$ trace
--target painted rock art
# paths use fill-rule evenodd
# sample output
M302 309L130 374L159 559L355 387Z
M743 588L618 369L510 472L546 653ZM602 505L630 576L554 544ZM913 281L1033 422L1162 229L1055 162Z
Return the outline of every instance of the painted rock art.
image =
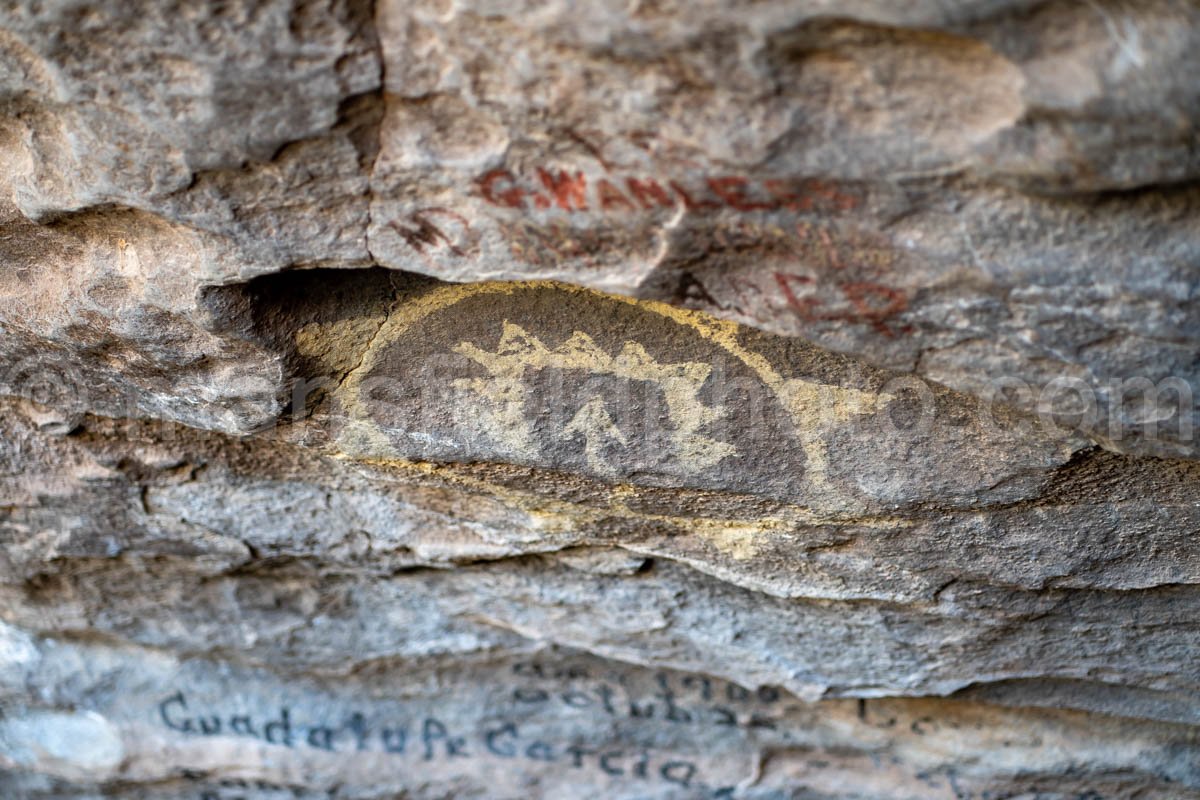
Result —
M697 488L760 495L833 511L900 496L914 477L900 454L911 448L945 448L947 464L938 468L941 490L978 488L974 471L984 457L958 448L954 441L965 434L988 448L1015 444L980 406L972 430L930 434L930 423L945 395L915 381L855 366L849 377L837 377L801 343L742 330L736 324L654 302L637 301L544 282L437 287L398 300L334 395L344 423L338 434L341 449L357 458L472 463L495 461L544 469L571 470L606 483ZM1024 456L1039 462L1061 459L1071 448L1036 436L1018 446Z

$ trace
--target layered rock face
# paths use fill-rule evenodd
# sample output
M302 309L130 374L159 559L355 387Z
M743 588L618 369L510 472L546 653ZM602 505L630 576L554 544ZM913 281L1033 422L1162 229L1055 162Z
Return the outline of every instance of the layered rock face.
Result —
M1081 800L1200 797L1200 134L1200 6L1190 0L489 2L485 0L29 2L0 8L0 797L11 798L651 798Z

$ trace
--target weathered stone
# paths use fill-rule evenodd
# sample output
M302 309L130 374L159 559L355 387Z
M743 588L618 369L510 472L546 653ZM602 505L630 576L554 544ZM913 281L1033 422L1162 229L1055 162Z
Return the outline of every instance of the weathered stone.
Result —
M1009 792L1073 796L1103 790L1106 796L1127 797L1132 787L1150 797L1196 797L1174 748L1186 742L1186 727L1114 721L1098 731L1084 716L1061 712L1011 711L959 701L833 701L806 707L771 686L752 690L735 683L671 670L650 670L556 649L529 655L500 654L450 665L434 662L398 673L383 663L346 681L286 680L266 670L235 666L221 670L205 659L182 661L148 651L18 638L9 633L33 685L50 697L83 689L110 717L42 713L0 726L0 752L15 760L36 749L63 754L51 775L67 785L80 774L124 779L108 797L218 797L315 797L329 786L345 797L376 797L380 791L410 792L417 797L508 797L527 792L585 797L873 797L952 798ZM86 795L16 774L7 783L30 797ZM54 738L66 728L102 737L107 746L60 748ZM108 669L106 682L66 688L83 665ZM131 673L120 668L136 652L140 667ZM24 746L14 748L10 735L20 732ZM798 778L812 791L795 794ZM457 772L478 775L474 780L451 777Z
M1064 422L1119 450L1195 457L1197 316L1190 270L1200 246L1196 193L1185 186L1197 173L1197 90L1183 64L1194 58L1197 8L1185 3L975 4L953 16L919 4L862 3L831 20L823 3L704 6L678 18L665 9L578 14L569 4L551 4L538 13L461 5L444 12L394 1L381 6L387 106L372 181L371 252L381 263L450 279L547 277L680 303L788 334L990 398L999 379L1019 380L1033 391L1012 399L1031 410L1042 400ZM1091 406L1060 394L1083 391Z
M0 594L0 796L19 798L647 798L1093 800L1200 797L1199 531L1200 175L1200 6L1190 0L1064 0L510 3L443 0L29 3L0 8Z

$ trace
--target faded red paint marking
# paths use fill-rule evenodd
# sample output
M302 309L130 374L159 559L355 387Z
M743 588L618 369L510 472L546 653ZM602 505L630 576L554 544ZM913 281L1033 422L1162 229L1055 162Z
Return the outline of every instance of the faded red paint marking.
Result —
M778 203L772 202L767 203L754 200L750 198L748 189L749 181L745 178L734 176L728 176L717 178L707 178L707 185L724 203L735 210L744 211L767 211L779 209Z
M630 192L645 209L649 210L657 206L670 208L674 206L675 202L668 191L653 179L641 180L631 177L626 179L626 184Z
M447 234L432 221L431 217L442 216L459 223L467 233L471 232L471 225L465 217L449 209L438 207L432 207L415 211L409 215L406 226L397 221L393 221L388 225L401 236L407 244L419 253L424 254L427 249L436 249L441 246L445 246L447 250L455 256L461 257L466 254Z
M536 167L536 183L522 179L507 169L494 169L476 180L483 199L494 206L525 211L555 209L571 213L626 213L673 208L680 205L690 213L704 213L727 209L742 213L787 211L841 213L859 206L860 198L844 187L814 178L780 178L758 179L740 175L702 176L689 180L628 175L603 177L591 181L582 170Z
M584 211L588 210L586 191L587 181L583 172L576 172L573 176L566 172L560 170L555 173L539 167L537 171L542 184L545 188L554 198L559 208L569 211L579 210Z
M862 281L835 283L834 287L850 304L852 310L830 310L825 301L813 296L800 297L798 287L818 285L816 279L807 276L775 271L774 277L788 304L805 322L836 321L870 325L878 332L890 338L897 333L907 333L911 331L910 327L894 330L887 323L908 308L908 298L904 291L878 283Z
M761 213L799 213L829 216L851 211L860 205L861 197L843 184L812 178L755 178L737 175L701 176L688 180L611 174L592 179L577 169L535 167L533 179L502 168L489 171L477 180L479 194L488 204L525 213L497 221L514 257L535 267L556 268L568 261L595 268L612 265L611 254L628 252L640 236L646 239L658 223L644 218L648 213L680 208L695 215L727 210L743 216ZM727 278L734 295L748 308L764 306L762 300L782 296L786 306L806 322L834 321L868 325L879 334L890 337L912 331L910 326L896 327L894 319L908 309L909 294L884 282L893 269L896 253L887 238L801 219L790 230L745 216L736 220L722 219L711 229L711 255L780 263L782 268L757 274L770 276L767 286L759 285L751 275ZM463 251L428 219L430 214L454 214L445 209L427 209L410 216L411 227L392 226L419 252L443 246L456 256ZM643 221L626 226L579 224L568 221L583 214ZM525 216L529 211L558 212L535 220ZM787 264L795 262L814 275L793 271ZM753 291L759 302L749 303L747 293ZM465 218L454 216L469 231Z

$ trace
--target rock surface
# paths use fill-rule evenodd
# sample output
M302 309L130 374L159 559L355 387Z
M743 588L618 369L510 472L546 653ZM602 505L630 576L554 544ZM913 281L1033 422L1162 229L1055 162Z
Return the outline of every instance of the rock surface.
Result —
M449 0L29 3L0 8L0 647L0 796L19 798L677 798L1133 800L1200 797L1200 441L1200 46L1200 6L1190 0L899 2L496 2Z

